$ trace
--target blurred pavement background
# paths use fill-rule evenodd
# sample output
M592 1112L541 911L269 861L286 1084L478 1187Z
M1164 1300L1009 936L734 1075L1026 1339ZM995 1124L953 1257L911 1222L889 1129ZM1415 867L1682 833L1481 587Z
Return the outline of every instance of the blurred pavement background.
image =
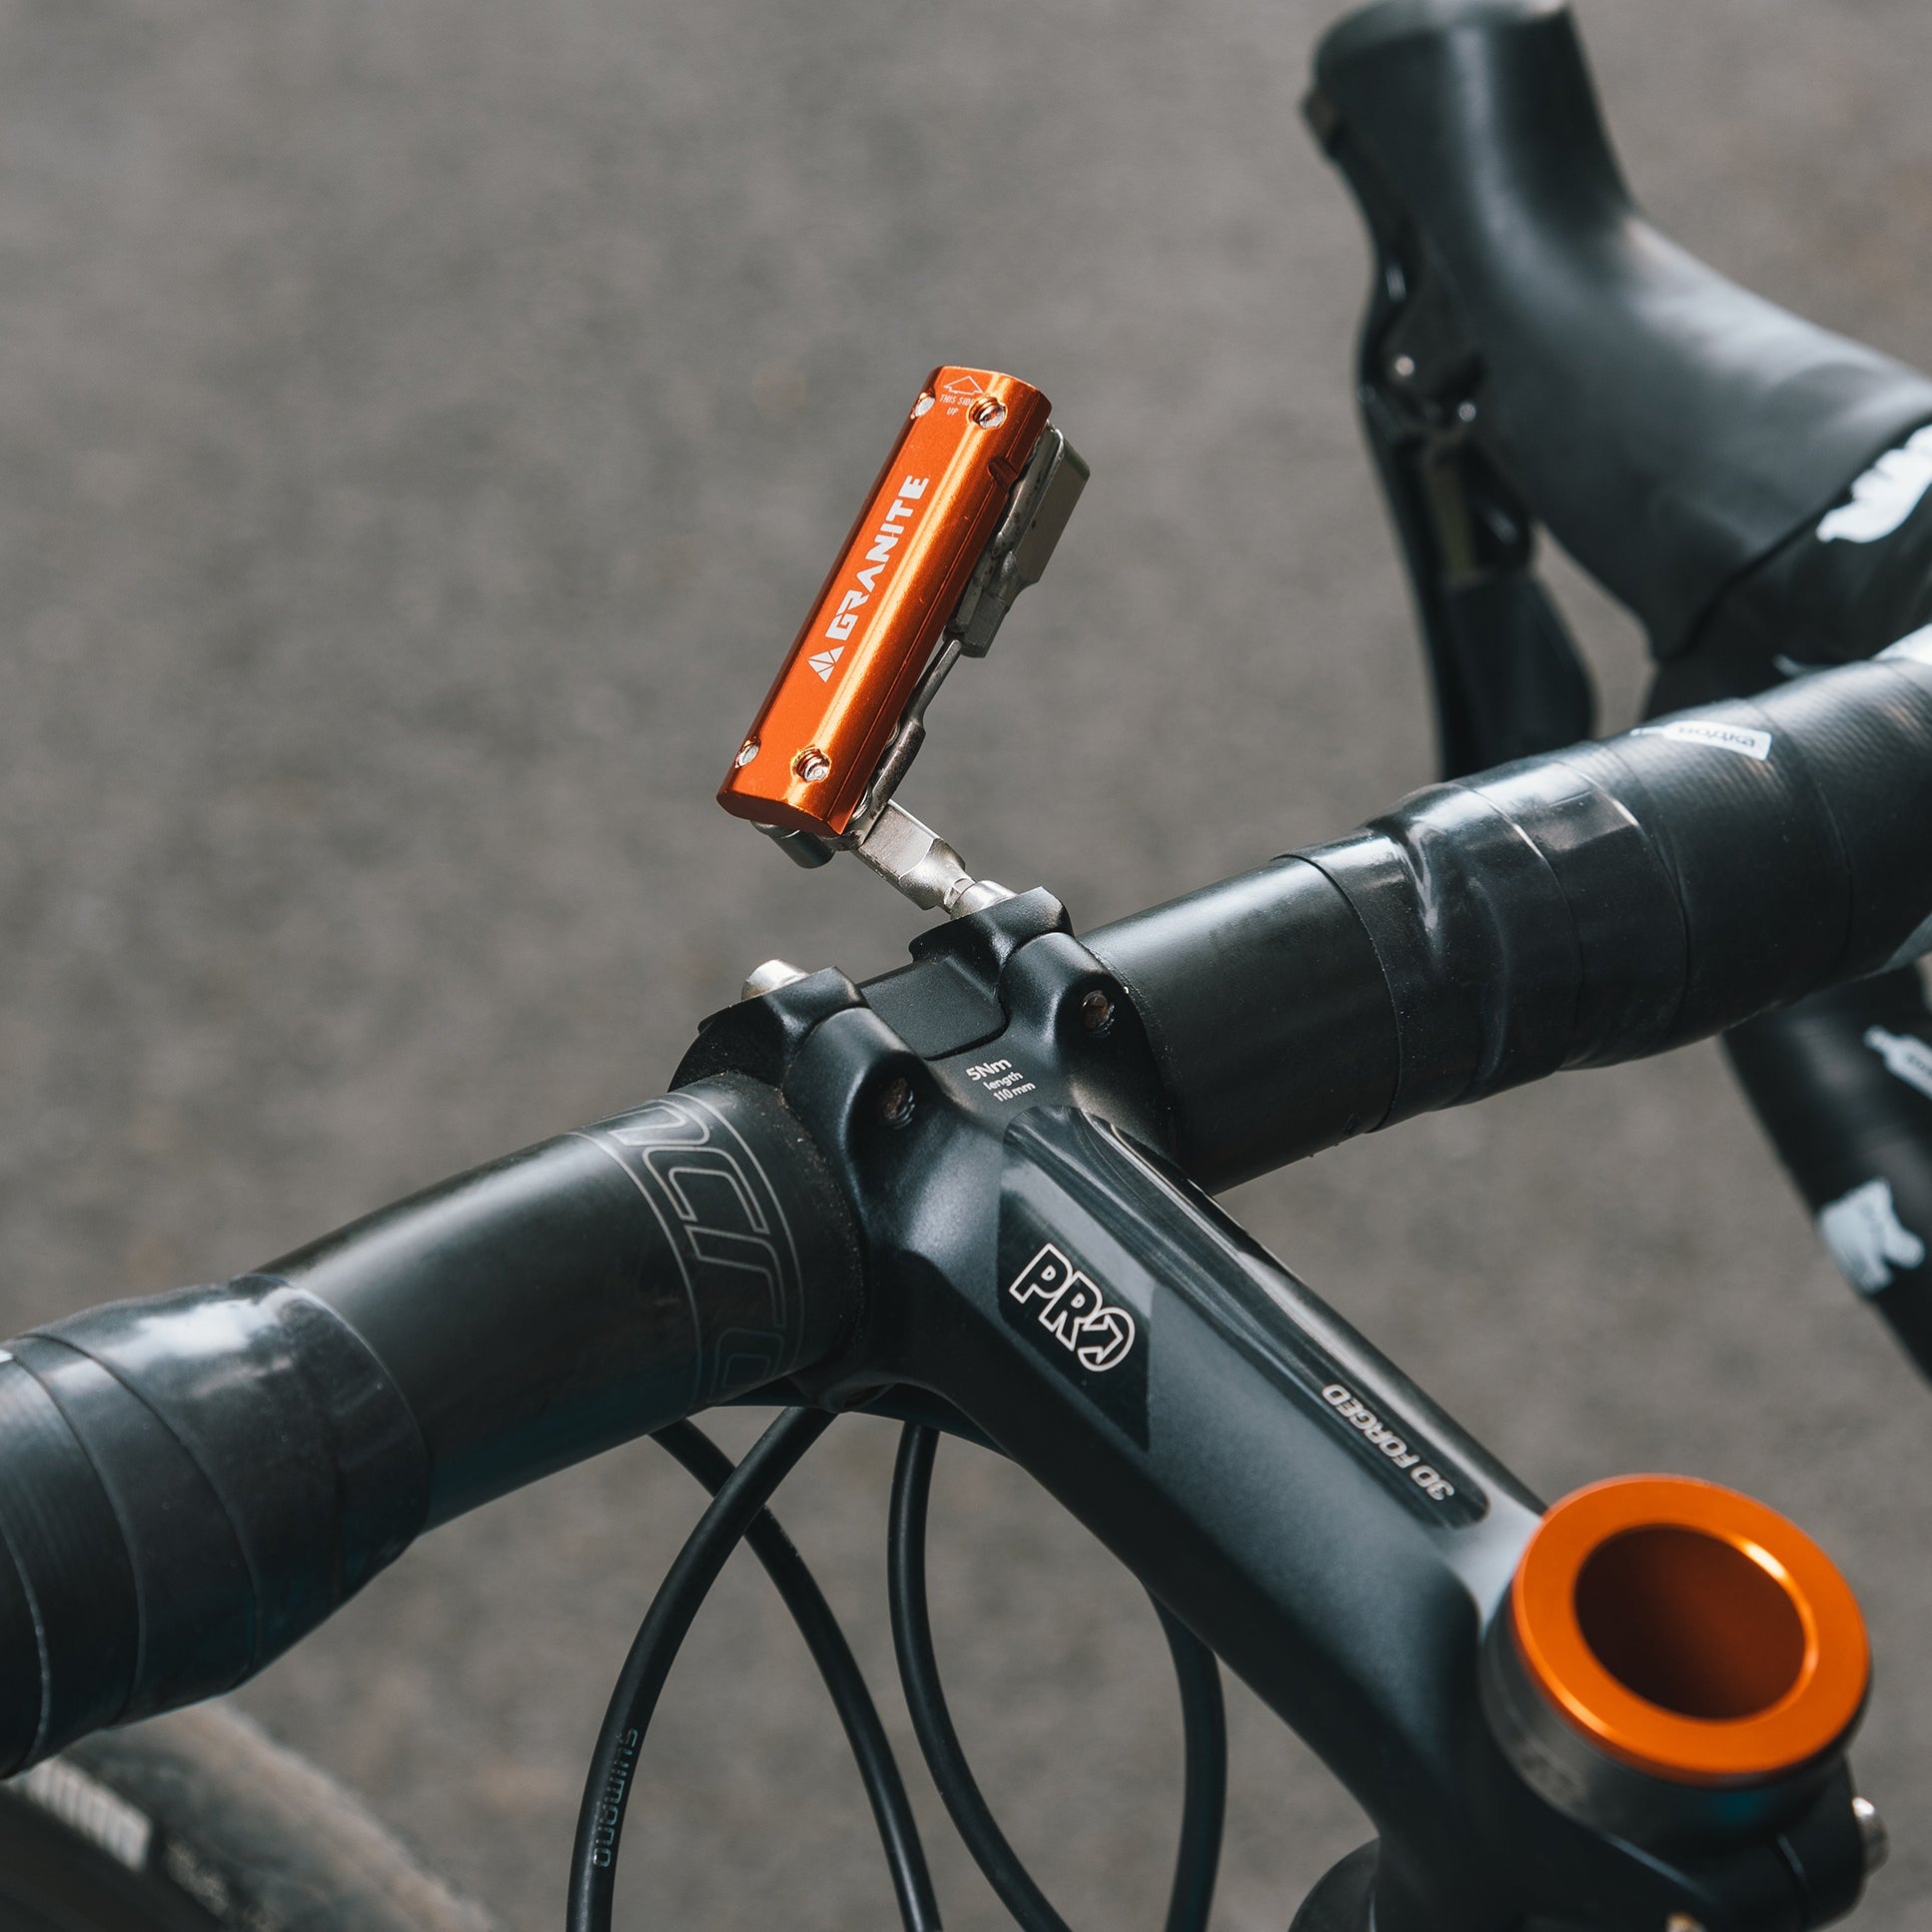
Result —
M1344 828L1431 775L1424 688L1403 589L1353 422L1347 378L1366 262L1354 212L1297 120L1310 47L1332 8L1299 0L958 0L946 7L725 0L7 0L0 8L0 1335L90 1301L228 1276L433 1179L658 1091L695 1023L768 954L865 973L893 965L919 918L853 864L806 876L713 806L711 792L921 375L941 359L1003 366L1045 386L1096 477L1047 583L1023 602L991 663L954 680L907 798L996 878L1053 885L1089 925ZM1921 1925L1932 1900L1932 1489L1922 1480L1932 1402L1826 1264L1708 1048L1425 1122L1244 1190L1230 1205L1545 1495L1621 1469L1673 1468L1739 1484L1792 1513L1847 1567L1873 1619L1880 1676L1857 1763L1897 1846L1860 1924ZM639 1445L441 1532L241 1698L247 1709L372 1797L402 1835L520 1932L557 1923L578 1783L609 1681L696 1496L667 1458ZM1932 17L1918 0L1582 0L1610 119L1640 195L1669 231L1737 277L1821 321L1932 365L1923 271L1932 187ZM948 1448L939 1480L934 1595L954 1703L993 1803L1074 1924L1156 1924L1178 1794L1178 1726L1158 1635L1132 1582L1008 1469ZM734 1565L679 1668L649 1749L624 1864L632 1925L885 1927L890 1897L830 1712L760 1575ZM1292 1735L1238 1695L1234 1811L1219 1923L1276 1932L1363 1820ZM889 1692L881 1582L887 1428L837 1429L786 1492L784 1512ZM1641 687L1637 638L1619 611L1556 568L1618 722ZM920 1789L950 1925L1003 1922Z

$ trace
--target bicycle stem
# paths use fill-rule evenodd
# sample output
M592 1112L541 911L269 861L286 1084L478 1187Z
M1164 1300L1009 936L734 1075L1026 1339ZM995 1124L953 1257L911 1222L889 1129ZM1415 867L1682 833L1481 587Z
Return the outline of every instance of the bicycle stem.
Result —
M1499 1612L1543 1511L1527 1488L1153 1150L1167 1132L1147 1036L1120 980L1068 933L1058 903L1036 891L919 940L914 968L861 989L826 971L713 1017L680 1078L732 1064L777 1086L843 1181L861 1235L869 1316L850 1350L794 1380L806 1397L836 1407L891 1406L907 1386L940 1396L1055 1495L1311 1744L1372 1814L1383 1836L1373 1905L1379 1932L1488 1932L1591 1899L1585 1924L1660 1926L1675 1911L1705 1926L1799 1927L1847 1906L1863 1878L1841 1738L1798 1776L1731 1791L1715 1810L1705 1795L1652 1779L1642 1850L1525 1776L1483 1686L1485 1655L1506 1641Z

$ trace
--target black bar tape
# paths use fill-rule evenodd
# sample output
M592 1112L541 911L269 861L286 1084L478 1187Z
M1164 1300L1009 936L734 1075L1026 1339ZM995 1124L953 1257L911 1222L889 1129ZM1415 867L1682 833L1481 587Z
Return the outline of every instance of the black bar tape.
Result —
M0 1347L0 1778L102 1725L151 1714L233 1687L319 1624L430 1525L583 1456L823 1360L850 1342L863 1302L852 1222L822 1157L770 1088L736 1077L716 1079L457 1177L236 1282L93 1310Z
M88 1731L228 1689L304 1636L404 1549L425 1521L429 1492L429 1458L412 1413L380 1363L345 1321L306 1293L268 1276L110 1306L57 1323L14 1344L0 1376L0 1776L22 1768Z
M173 1431L145 1403L133 1398L102 1364L62 1343L33 1337L10 1345L64 1419L82 1418L91 1462L114 1510L115 1554L134 1566L131 1584L138 1596L157 1601L165 1594L179 1637L158 1657L150 1643L139 1703L132 1698L132 1683L120 1701L128 1717L150 1713L205 1694L210 1683L225 1688L234 1680L232 1658L251 1649L251 1579L240 1541L216 1492ZM128 1471L141 1476L139 1496L124 1494Z
M1494 786L1436 786L1347 840L1300 855L1330 878L1363 921L1388 984L1397 1025L1399 1079L1378 1127L1554 1072L1584 1052L1607 1052L1634 1031L1654 1027L1676 1011L1685 947L1682 924L1669 917L1668 869L1634 818L1585 774L1545 761L1508 770ZM1614 917L1650 903L1660 910L1648 917Z
M1932 645L1911 639L1869 663L1831 671L1755 701L1715 705L1467 781L1429 788L1351 836L1087 936L1090 947L1133 992L1159 1056L1185 1167L1204 1185L1222 1187L1359 1132L1533 1080L1561 1068L1656 1054L1932 947ZM1368 942L1379 985L1340 986L1355 966L1338 899ZM1337 1016L1348 1016L1350 1070L1337 1064ZM1334 889L1328 901L1308 887L1311 867Z
M7 1549L18 1607L0 1614L0 1627L29 1626L32 1643L10 1654L0 1701L0 1769L12 1769L115 1717L132 1687L139 1633L131 1568L110 1504L85 1450L53 1403L22 1365L0 1365L0 1425L10 1449L0 1466L0 1537Z

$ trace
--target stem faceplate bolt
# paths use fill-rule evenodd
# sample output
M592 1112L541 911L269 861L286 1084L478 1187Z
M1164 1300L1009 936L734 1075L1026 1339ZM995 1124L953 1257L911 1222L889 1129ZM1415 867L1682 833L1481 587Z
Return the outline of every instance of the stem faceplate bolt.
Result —
M883 1084L877 1095L877 1110L880 1118L889 1126L902 1127L911 1120L915 1107L915 1096L910 1082L903 1077L893 1077Z

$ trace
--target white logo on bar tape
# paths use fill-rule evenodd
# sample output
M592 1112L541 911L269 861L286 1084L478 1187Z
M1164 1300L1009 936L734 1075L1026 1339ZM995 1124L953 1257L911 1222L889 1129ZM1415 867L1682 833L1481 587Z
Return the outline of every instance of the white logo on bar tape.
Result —
M1914 1036L1894 1034L1881 1027L1871 1026L1863 1035L1863 1043L1881 1058L1890 1073L1928 1098L1932 1098L1932 1046Z
M1770 733L1757 729L1705 720L1680 719L1661 725L1637 727L1630 735L1660 735L1677 742L1724 749L1758 761L1768 760L1774 739Z
M1817 1218L1820 1235L1844 1274L1861 1293L1873 1295L1893 1285L1895 1269L1914 1270L1926 1260L1926 1244L1900 1221L1889 1181L1880 1178L1865 1184L1823 1209Z
M1817 539L1823 543L1841 540L1864 544L1889 536L1908 519L1932 485L1932 426L1916 432L1901 448L1887 452L1851 485L1851 500L1827 513L1817 526Z

